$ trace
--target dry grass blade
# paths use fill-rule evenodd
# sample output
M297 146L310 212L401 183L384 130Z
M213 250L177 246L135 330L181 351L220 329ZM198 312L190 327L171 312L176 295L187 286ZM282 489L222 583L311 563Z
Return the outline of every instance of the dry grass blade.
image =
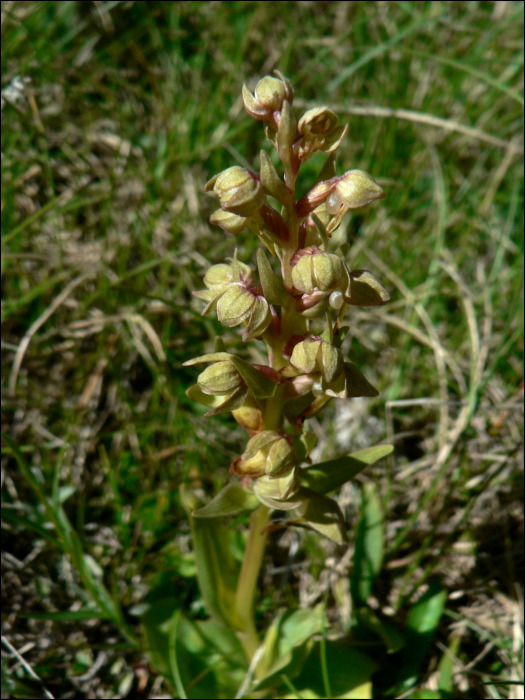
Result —
M87 273L76 278L70 282L33 324L32 324L23 337L18 347L14 358L8 386L10 395L15 396L17 378L25 354L32 338L35 334L53 314L67 298L71 294L73 290L88 278L91 274Z
M44 696L50 700L54 700L54 696L49 692L31 666L13 646L3 634L1 638L3 644L13 655L32 679L38 683Z

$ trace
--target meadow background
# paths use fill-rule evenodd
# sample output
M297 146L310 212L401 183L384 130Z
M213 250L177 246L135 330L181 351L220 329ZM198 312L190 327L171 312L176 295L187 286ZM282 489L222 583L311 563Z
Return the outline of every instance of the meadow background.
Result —
M203 617L187 520L179 502L178 485L189 482L209 497L228 481L228 465L243 447L244 433L229 417L201 418L204 410L184 395L197 373L181 363L212 348L214 335L222 333L230 349L245 353L239 335L200 315L201 304L192 298L209 264L221 262L238 246L240 260L253 263L257 245L249 233L236 238L207 223L216 203L201 191L209 177L230 165L257 166L260 147L271 150L260 125L245 115L239 90L278 68L294 82L296 114L313 104L328 104L351 128L339 152L338 171L365 169L385 188L386 199L348 215L334 237L349 242L351 267L370 269L389 290L392 301L381 310L353 310L346 353L381 391L378 399L334 402L310 427L318 436L317 458L326 459L388 440L395 445L394 455L369 468L338 496L350 524L350 547L340 547L304 531L275 532L270 539L256 608L262 629L275 607L307 607L325 599L334 636L347 630L352 616L349 582L362 483L375 482L385 517L384 556L370 606L399 623L431 585L445 591L445 609L420 661L412 697L523 698L523 668L523 8L520 2L204 2L2 2L2 431L8 436L2 443L2 691L5 698L177 697L173 687L151 664L141 636L141 617L153 592L169 591L191 616ZM243 519L233 524L232 546L242 558ZM321 161L313 158L305 169L304 190L312 182ZM374 678L374 698L384 695L380 671Z

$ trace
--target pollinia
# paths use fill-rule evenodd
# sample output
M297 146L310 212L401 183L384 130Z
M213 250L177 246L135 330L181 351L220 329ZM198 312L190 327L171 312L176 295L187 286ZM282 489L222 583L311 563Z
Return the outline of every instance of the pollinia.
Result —
M206 365L187 395L209 408L207 417L229 412L249 434L244 452L232 462L230 470L235 479L204 507L191 509L196 502L186 495L186 506L196 520L254 511L245 560L239 581L242 595L237 597L240 618L230 617L229 622L241 630L250 627L242 613L244 594L250 607L262 556L264 533L272 526L295 525L310 528L339 543L346 541L345 523L337 502L325 495L355 476L359 470L387 452L360 454L313 466L309 457L317 438L305 428L305 421L317 415L330 400L377 396L377 392L357 366L344 357L341 347L349 328L343 321L351 307L381 305L389 300L388 293L368 270L350 270L345 261L348 244L330 253L330 239L348 210L359 208L385 196L382 188L365 172L353 169L337 177L334 154L349 130L327 106L310 109L297 120L292 110L294 91L290 81L278 71L260 80L253 95L243 86L243 103L250 117L263 123L266 137L275 149L285 175L282 179L267 152L261 151L259 173L234 165L211 179L204 188L219 198L220 208L211 215L210 222L237 236L248 227L263 246L257 251L257 273L238 259L237 252L223 263L210 266L204 277L205 289L194 293L205 305L202 315L216 313L219 321L230 327L242 327L242 341L259 343L266 347L267 365L254 364L226 350L223 340L217 337L216 352L187 361L184 366ZM296 191L301 165L320 150L327 156L326 162L309 192L297 200ZM270 512L284 512L282 518L269 525Z

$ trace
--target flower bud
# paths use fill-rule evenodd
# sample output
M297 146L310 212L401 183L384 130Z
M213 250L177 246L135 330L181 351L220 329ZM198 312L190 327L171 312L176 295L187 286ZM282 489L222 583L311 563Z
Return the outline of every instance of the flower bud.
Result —
M348 209L355 209L366 205L378 199L384 198L385 194L383 190L373 179L370 175L363 171L359 170L351 170L344 174L337 183L335 188L341 199L344 206Z
M193 295L208 303L202 315L207 315L210 311L215 309L216 304L220 298L227 290L229 286L235 282L233 268L231 264L221 263L210 267L207 271L203 281L208 289L193 292ZM252 282L250 267L245 264L237 261L239 276L241 283L246 286L250 286Z
M267 301L263 296L255 294L241 284L232 284L217 302L217 308L218 320L233 328L244 321L248 321L243 336L244 343L263 334L270 323L272 318L271 311Z
M212 214L209 220L211 224L219 226L224 230L231 233L236 234L240 233L245 228L246 222L246 217L242 217L232 213L219 209Z
M320 107L307 111L300 119L298 125L298 131L302 137L295 143L294 148L300 161L305 161L318 150L329 153L337 149L348 130L348 125L342 126L338 126L339 120L333 111L326 107Z
M315 252L301 256L296 264L292 269L292 278L295 288L304 293L311 294L315 288L321 291L326 292L332 289L337 285L343 274L343 267L340 259L336 255L323 252L316 248L312 247Z
M232 465L232 471L239 475L261 476L263 474L276 478L282 477L290 473L297 464L297 457L293 448L285 433L272 430L267 430L259 433L249 440L245 452Z
M258 82L255 91L255 95L251 94L244 84L242 92L245 109L253 119L266 121L272 119L274 112L280 112L284 101L293 102L294 92L291 82L278 71L274 71L277 77L266 76Z
M231 361L225 360L211 365L202 372L197 379L197 383L203 393L211 395L228 395L242 384L242 379L239 373Z
M318 337L311 337L299 343L295 346L290 360L290 364L306 374L312 374L316 372L320 372L324 382L331 383L344 371L344 362L341 350Z
M247 217L255 213L265 201L266 197L263 186L259 180L248 170L239 166L232 166L211 179L205 186L205 191L209 191L213 187L213 192L219 196L222 210L243 217Z

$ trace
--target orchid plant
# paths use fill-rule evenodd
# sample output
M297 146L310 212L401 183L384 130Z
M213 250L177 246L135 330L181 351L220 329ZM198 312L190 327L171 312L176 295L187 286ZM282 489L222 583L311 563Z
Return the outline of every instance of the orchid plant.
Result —
M274 75L260 79L253 95L243 86L243 102L249 116L263 123L267 140L275 148L285 176L281 178L270 156L263 150L260 155L260 172L234 165L211 179L204 188L219 198L220 208L211 215L210 222L237 236L248 227L262 244L257 253L257 278L250 266L238 259L237 251L223 263L212 265L204 275L205 290L193 292L205 305L202 315L216 313L219 321L231 328L241 326L243 343L260 343L267 364L256 364L228 351L222 338L216 338L215 352L186 361L185 366L206 365L187 395L208 408L207 417L229 412L247 432L247 447L230 465L232 480L204 507L188 487L181 488L181 498L192 523L199 584L207 610L216 621L234 631L260 684L275 672L275 664L282 663L268 636L262 646L254 618L254 599L268 532L275 527L304 526L342 545L347 539L344 517L336 501L328 496L360 471L392 450L386 444L314 466L310 458L317 436L306 428L307 422L331 401L379 395L357 366L345 358L341 347L350 327L343 322L351 307L382 305L390 299L387 291L368 270L350 270L345 261L347 243L330 253L330 239L348 210L362 207L386 196L381 188L368 173L356 169L336 176L335 152L349 130L327 106L309 109L298 121L292 110L294 92L291 82L277 70ZM238 515L251 512L250 528L241 568L236 572L216 518ZM319 150L328 156L311 190L298 199L296 193L301 166Z

